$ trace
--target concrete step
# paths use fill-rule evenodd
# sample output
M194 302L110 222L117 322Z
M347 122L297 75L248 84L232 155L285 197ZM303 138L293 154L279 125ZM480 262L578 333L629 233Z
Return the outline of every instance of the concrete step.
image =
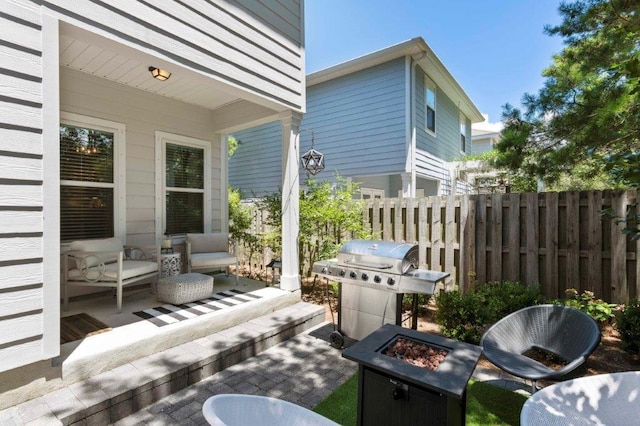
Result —
M184 388L251 357L271 347L324 322L324 307L301 302L295 304L165 350L135 359L120 366L66 386L31 400L0 411L0 425L42 424L83 425L101 425L115 422L143 408Z

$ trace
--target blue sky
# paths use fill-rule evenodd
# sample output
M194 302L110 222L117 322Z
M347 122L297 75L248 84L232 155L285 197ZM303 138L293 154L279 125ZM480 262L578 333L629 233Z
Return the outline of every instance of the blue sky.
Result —
M554 25L561 22L557 10L560 0L317 0L305 0L306 72L310 73L395 44L419 36L423 37L481 111L489 114L490 122L501 120L502 105L508 102L519 107L524 92L536 93L543 83L542 70L551 64L552 55L561 51L563 44L559 37L551 37L543 33L544 24Z

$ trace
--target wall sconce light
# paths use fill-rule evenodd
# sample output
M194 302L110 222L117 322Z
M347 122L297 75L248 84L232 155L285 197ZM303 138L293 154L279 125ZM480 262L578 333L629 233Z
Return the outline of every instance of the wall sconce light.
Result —
M151 73L154 78L159 80L161 81L165 81L169 79L171 75L171 73L165 70L150 66L148 69Z

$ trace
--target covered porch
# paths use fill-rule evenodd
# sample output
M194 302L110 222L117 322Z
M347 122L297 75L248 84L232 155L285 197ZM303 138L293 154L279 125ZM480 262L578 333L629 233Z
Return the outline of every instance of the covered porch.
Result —
M324 308L299 301L299 294L244 278L236 285L235 278L222 273L213 275L215 282L214 295L229 295L214 303L222 309L173 321L165 314L158 323L144 318L135 313L161 307L172 309L170 305L158 301L145 285L127 289L122 313L116 314L113 309L114 298L111 291L76 297L70 301L69 315L91 312L91 316L109 326L107 330L61 345L61 354L49 364L42 363L4 376L3 388L0 394L0 411L13 406L34 409L32 416L37 417L39 408L55 406L53 418L67 424L84 421L94 424L108 424L260 353L324 322ZM186 311L176 311L184 316Z
M232 82L214 69L192 61L180 61L160 48L143 48L105 36L109 32L48 17L41 28L47 44L43 60L46 65L43 142L42 205L32 217L47 216L40 233L29 233L26 238L38 238L37 242L22 245L19 255L30 261L14 260L21 273L13 275L10 284L38 271L42 284L25 288L24 302L14 308L26 310L24 339L17 339L16 352L21 350L25 357L6 356L0 368L0 407L5 408L143 358L290 307L300 303L297 248L298 164L297 134L302 107L257 89L259 83ZM260 295L259 300L159 328L132 313L160 305L150 290L150 283L125 291L123 312L118 314L111 290L72 287L70 309L64 312L61 303L61 257L72 241L117 237L126 245L159 247L165 234L170 234L174 251L181 254L186 233L228 231L227 168L227 132L269 121L279 121L283 128L283 186L292 189L283 197L284 247L280 288L265 288L264 283L241 281L235 289ZM113 330L73 342L60 344L60 318L82 311L107 324ZM170 149L177 164L193 153L198 159L180 170L192 180L182 185L169 175ZM66 146L61 139L64 129L93 136L72 139ZM151 67L169 71L171 76L163 81L153 77ZM224 291L226 277L216 278L215 291Z

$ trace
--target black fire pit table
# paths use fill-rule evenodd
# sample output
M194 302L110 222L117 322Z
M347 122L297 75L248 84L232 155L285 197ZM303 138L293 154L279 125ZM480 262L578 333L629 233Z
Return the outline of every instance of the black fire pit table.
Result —
M357 425L464 425L466 416L466 387L481 354L481 347L439 336L401 327L396 325L386 324L363 339L343 351L342 356L359 363ZM399 338L406 345L408 341L414 346L432 350L446 355L435 370L414 365L399 357L392 357L386 354L391 347L398 343Z

